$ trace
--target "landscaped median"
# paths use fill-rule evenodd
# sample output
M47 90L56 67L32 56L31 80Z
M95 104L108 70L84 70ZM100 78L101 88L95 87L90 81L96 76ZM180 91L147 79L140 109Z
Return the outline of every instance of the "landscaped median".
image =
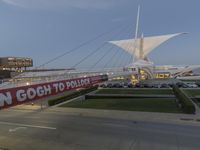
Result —
M154 112L177 113L195 114L195 106L191 98L181 89L179 89L175 84L173 88L174 89L145 89L141 88L135 89L123 89L119 88L109 89L100 89L96 92L92 94L86 94L85 96L85 100L81 101L77 100L78 101L72 101L63 105L59 106L61 107L84 108L100 109L115 110L137 111Z
M91 92L95 90L97 90L98 86L93 86L93 87L82 89L68 92L60 97L49 100L48 103L49 106L53 106L64 102L69 100L83 95Z
M59 107L85 108L99 109L118 110L135 111L156 112L177 113L182 113L182 112L181 108L179 108L176 102L177 101L173 93L173 89L100 89L94 94L89 94L85 96L85 100L83 101L73 101L65 104Z
M115 110L120 110L137 111L156 112L176 113L182 113L181 109L179 109L176 105L176 99L172 98L163 99L157 98L143 98L135 99L125 98L121 99L119 98L111 99L113 98L107 99L102 99L87 99L84 101L73 101L69 103L67 103L61 106L62 107L82 108L104 109Z
M194 102L200 107L200 88L192 88L188 89L183 89L184 92L190 97L191 97Z
M188 95L193 97L198 96L200 97L200 88L188 88L190 89L187 88L182 90Z

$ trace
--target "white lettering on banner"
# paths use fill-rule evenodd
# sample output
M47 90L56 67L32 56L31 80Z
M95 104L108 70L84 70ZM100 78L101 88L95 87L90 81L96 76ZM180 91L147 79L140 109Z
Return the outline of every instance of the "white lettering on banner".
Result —
M61 83L55 83L53 84L53 88L55 88L55 92L58 93L59 92L63 92L65 90L65 86L64 83L60 82Z
M58 90L58 86L59 84L58 83L54 83L53 85L53 89L54 87L56 91L55 91L57 94Z
M51 86L49 85L45 86L46 85L42 86L38 86L36 89L32 88L28 88L27 91L23 90L18 90L16 93L16 95L17 101L22 102L28 99L31 100L35 98L36 96L40 97L48 95L51 95Z
M93 76L95 77L80 78L69 80L55 82L51 82L42 84L32 85L33 86L20 87L9 89L0 90L0 108L4 108L8 106L10 107L16 105L24 103L27 101L41 99L39 98L43 98L46 96L56 95L57 94L63 92L67 90L71 90L79 88L83 88L90 85L97 83L95 82L100 82L100 78ZM98 79L97 81L93 79Z
M71 84L71 88L75 88L76 86L76 82L75 81L71 81L70 84Z
M75 80L71 81L67 81L66 83L67 89L73 88L71 89L75 88L79 88L83 86L86 86L90 84L90 80L88 77L87 79Z
M37 93L35 89L33 88L29 88L27 91L27 97L30 99L34 99L37 95Z
M81 85L84 86L86 85L86 79L81 79Z
M51 86L49 85L45 86L42 87L44 87L45 95L49 95L48 94L50 95L52 93L51 90Z
M61 92L64 91L65 87L66 86L62 83L59 83L59 89Z
M87 84L91 84L90 79L87 79Z
M17 100L21 102L26 100L27 98L26 93L25 95L25 90L19 90L16 92L16 96Z
M77 83L78 85L76 86L81 87L81 83L80 80L76 81L79 83Z
M42 86L38 86L40 87L37 87L37 95L40 97L44 96L45 92Z
M4 106L6 102L8 105L12 104L12 97L10 92L6 92L6 94L0 93L0 106Z
M71 85L70 82L66 82L67 89L70 89Z

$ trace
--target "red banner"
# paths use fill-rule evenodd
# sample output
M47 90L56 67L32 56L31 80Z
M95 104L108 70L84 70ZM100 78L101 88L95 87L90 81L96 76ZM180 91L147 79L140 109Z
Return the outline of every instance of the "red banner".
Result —
M79 78L67 80L58 81L32 85L20 87L6 89L0 90L0 109L11 107L17 105L36 100L52 96L68 91L80 88L88 87L101 82L107 80L107 76L105 75L99 75L101 76L96 76L83 78Z

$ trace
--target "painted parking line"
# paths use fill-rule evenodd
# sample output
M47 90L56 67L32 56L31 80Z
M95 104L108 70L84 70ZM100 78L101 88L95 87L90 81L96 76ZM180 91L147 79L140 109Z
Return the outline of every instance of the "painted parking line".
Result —
M27 127L33 128L46 129L51 130L55 130L57 129L53 127L43 126L32 125L26 124L15 123L9 122L4 122L0 121L0 125L5 125L14 126Z

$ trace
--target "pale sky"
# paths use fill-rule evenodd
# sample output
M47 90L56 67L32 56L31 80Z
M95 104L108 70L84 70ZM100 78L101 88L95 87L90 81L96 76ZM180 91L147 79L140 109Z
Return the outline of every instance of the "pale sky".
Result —
M200 0L0 0L0 44L1 56L16 56L33 57L35 67L61 54L98 35L108 31L113 30L111 34L105 36L81 48L75 52L65 56L58 60L48 65L48 67L61 68L67 68L76 64L79 60L98 48L103 43L112 40L117 40L130 38L134 37L137 9L139 3L141 6L141 16L139 34L144 33L144 36L167 34L182 32L188 32L190 34L174 38L153 51L150 55L150 59L157 65L163 65L200 64L200 21L199 17L200 11L199 7L200 5ZM116 47L110 50L111 45L107 44L104 47L81 64L79 67L88 67L97 62L106 52L110 52L95 67L101 67L111 59L110 67L117 66L122 66L129 62L129 55ZM115 51L119 51L114 58Z

